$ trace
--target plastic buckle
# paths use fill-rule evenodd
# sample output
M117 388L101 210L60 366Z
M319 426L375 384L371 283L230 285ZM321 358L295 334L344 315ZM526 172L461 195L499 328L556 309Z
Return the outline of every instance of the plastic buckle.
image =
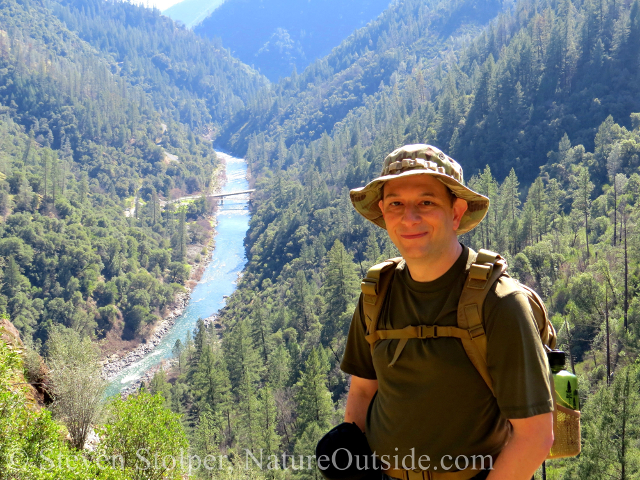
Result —
M469 333L472 340L481 336L485 334L485 333L484 329L482 325L478 325L468 330Z
M493 264L474 264L470 267L469 274L468 287L470 288L483 290L486 286L488 281L492 275L494 266Z
M417 325L418 333L418 338L425 339L438 338L437 333L437 328L434 324L434 326L424 325L419 325L418 327Z
M471 278L475 280L488 280L490 277L494 267L494 265L489 263L483 264L473 264L470 269L469 273Z
M376 296L378 292L377 285L378 287L378 281L374 279L366 278L361 282L361 289L365 295L369 295Z

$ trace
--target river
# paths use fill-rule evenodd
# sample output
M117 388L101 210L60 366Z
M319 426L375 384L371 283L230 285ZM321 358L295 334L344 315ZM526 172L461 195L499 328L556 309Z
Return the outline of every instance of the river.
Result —
M164 359L172 357L172 349L177 339L184 342L188 331L193 332L198 319L209 317L225 306L225 296L231 295L235 288L239 274L244 268L246 260L243 242L248 229L250 216L248 206L249 195L240 195L225 198L223 204L219 206L216 216L217 221L214 251L211 260L207 266L201 279L193 290L187 306L182 314L176 320L174 325L152 352L123 370L111 380L106 392L107 396L115 395L137 381L150 369L157 365ZM248 189L247 166L244 160L232 157L223 153L217 152L226 161L226 183L222 189L222 193L229 193Z

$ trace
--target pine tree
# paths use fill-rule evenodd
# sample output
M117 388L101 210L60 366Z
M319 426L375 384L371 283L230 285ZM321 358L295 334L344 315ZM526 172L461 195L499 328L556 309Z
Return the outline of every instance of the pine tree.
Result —
M588 259L590 255L589 248L589 241L588 237L589 231L589 226L588 222L591 211L591 194L595 186L590 180L590 177L588 168L584 166L579 166L578 169L577 175L571 177L573 185L573 190L572 194L573 198L573 207L582 212L584 220L586 249L586 255Z
M237 399L236 408L237 415L236 430L239 444L253 452L258 447L259 433L257 387L260 380L262 367L258 353L251 339L249 326L247 320L240 320L233 328L233 330L229 336L225 350L227 354L230 377Z
M548 181L547 188L547 195L546 197L547 201L546 210L549 216L549 224L552 225L558 216L560 211L561 199L566 194L557 179L553 178Z
M324 282L322 290L326 302L323 314L324 321L323 330L323 340L326 344L337 335L345 334L349 325L350 313L353 309L358 289L359 278L356 272L352 257L346 250L340 241L336 239L333 246L329 252L327 265L324 270Z
M171 385L167 381L167 376L165 370L161 368L161 369L156 372L153 377L149 384L149 390L152 395L159 393L164 397L165 401L165 406L168 407L171 403Z
M209 344L203 346L200 361L195 365L192 377L192 383L195 397L201 417L204 412L208 411L211 416L208 420L213 423L219 432L223 432L225 428L229 428L230 411L232 406L231 397L231 386L225 362L221 352L213 349Z
M180 339L177 339L172 349L172 352L173 356L178 358L178 367L180 371L182 369L181 358L182 353L184 349L184 347Z
M502 218L507 226L507 235L509 239L507 247L511 254L516 254L515 250L518 224L517 219L520 213L519 207L521 203L519 196L519 182L514 169L512 168L500 187L500 193L502 209Z
M269 358L268 369L267 368L268 374L267 380L274 390L283 389L290 386L291 376L291 366L292 360L290 354L284 345L280 344L273 352Z
M616 246L617 234L617 220L618 198L619 194L621 193L618 188L617 175L621 166L620 144L618 142L608 155L607 162L607 173L612 184L613 196L613 212L614 218L613 223L614 227L613 246Z
M487 165L479 177L474 178L470 183L470 188L476 188L478 192L490 199L490 203L496 205L498 184L492 174L489 166ZM479 230L483 247L488 249L492 248L493 239L497 237L496 233L499 229L499 224L500 220L499 209L492 210L479 226Z
M220 446L223 441L223 436L220 425L215 415L209 406L206 404L200 414L198 422L194 430L189 443L195 454L204 459L208 456L213 456L215 457L220 455ZM218 472L214 469L208 470L201 467L198 471L199 475L206 475L204 478L213 480ZM207 462L211 465L213 462Z
M534 239L533 237L534 243L539 241L542 239L542 235L546 233L547 227L547 218L545 209L546 205L546 194L544 185L541 177L538 177L531 186L528 193L527 202L531 202L532 206L532 210L534 217L533 223Z
M172 258L175 261L184 262L186 257L187 232L186 229L186 208L182 207L178 211L178 225L176 230L172 237L172 249L173 247Z
M257 420L260 426L260 432L259 447L264 459L271 459L272 456L279 457L281 440L276 430L277 426L277 417L278 413L271 386L267 384L260 389L258 403L259 401ZM268 478L274 478L273 472L269 471Z
M373 228L371 228L367 237L366 250L365 256L367 263L371 266L377 263L380 258L381 254L377 239Z
M298 480L322 480L323 478L316 467L315 448L319 441L327 431L314 422L307 426L298 439L295 445L294 454L290 459L288 466L294 471L294 477Z
M316 313L313 310L312 305L313 293L303 271L298 270L293 280L292 291L293 298L291 303L291 307L294 312L295 316L298 320L295 325L300 333L311 330L318 322Z
M44 187L43 202L47 202L48 198L47 197L47 191L48 181L49 165L50 161L48 149L44 149L42 153L42 163L43 173Z
M271 332L270 323L270 319L266 312L259 307L255 307L252 317L252 335L254 344L258 346L261 355L265 365L269 362L269 357L272 350L270 336Z
M27 281L27 280L22 274L18 265L13 256L9 256L4 272L4 278L2 284L2 292L9 298L16 296L23 288Z
M333 405L330 394L327 387L327 367L326 363L322 361L321 351L322 347L317 347L312 350L305 364L305 368L298 383L298 392L296 396L299 432L304 432L307 427L313 423L317 424L322 429L327 429L331 427L333 412Z
M152 199L151 197L152 205L152 225L156 225L157 221L159 205L158 204L158 198L157 193L155 188L153 188L152 191Z
M194 344L195 350L192 359L193 364L197 365L200 359L203 349L207 343L207 334L206 327L202 318L198 318L195 329L194 334Z
M500 187L500 193L503 198L502 202L504 215L509 222L515 221L520 212L519 207L521 203L519 196L519 182L515 171L512 167L510 171Z
M79 192L80 198L80 202L83 203L86 201L89 190L88 180L88 176L86 172L83 172L81 178Z

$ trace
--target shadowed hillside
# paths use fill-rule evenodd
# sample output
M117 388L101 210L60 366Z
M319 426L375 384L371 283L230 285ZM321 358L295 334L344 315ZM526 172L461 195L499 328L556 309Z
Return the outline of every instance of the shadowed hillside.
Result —
M324 56L355 30L364 26L379 15L389 4L389 0L362 0L356 1L324 0L314 0L301 2L297 0L228 0L195 28L195 32L207 38L221 37L223 45L242 61L257 68L272 81L290 75L294 68L300 71L316 59Z

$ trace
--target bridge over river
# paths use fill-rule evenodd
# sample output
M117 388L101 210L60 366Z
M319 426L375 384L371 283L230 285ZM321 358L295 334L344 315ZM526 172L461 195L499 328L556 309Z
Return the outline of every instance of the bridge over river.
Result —
M180 197L176 199L170 200L165 202L161 202L161 207L169 203L173 203L185 201L190 200L194 200L200 198L204 196L208 198L217 198L223 201L225 197L235 196L240 195L250 194L256 190L254 189L248 189L244 190L225 193L202 194ZM251 202L249 199L249 205Z

